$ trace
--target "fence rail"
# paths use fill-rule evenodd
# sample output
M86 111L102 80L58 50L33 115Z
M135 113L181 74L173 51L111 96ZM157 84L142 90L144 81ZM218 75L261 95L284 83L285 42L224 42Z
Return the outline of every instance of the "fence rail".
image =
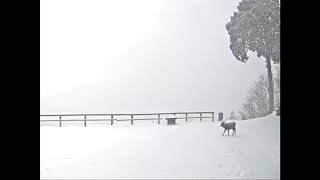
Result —
M40 115L40 122L40 123L45 122L58 122L60 127L62 126L62 122L80 122L84 122L84 126L86 127L88 122L92 121L93 122L101 121L110 122L111 125L113 125L115 120L116 121L131 121L132 126L134 121L151 120L157 120L160 125L160 121L165 119L168 115L173 115L178 119L185 119L186 123L189 119L198 119L201 121L204 119L212 119L212 122L214 122L215 116L214 118L215 113L213 112L174 112L172 113L144 113L122 114L118 114L120 113L112 114L56 114ZM91 116L108 116L106 117L102 118L90 119L87 118ZM218 117L218 121L222 120L224 114L220 112ZM63 117L82 117L81 119L76 118L72 119L63 119ZM59 119L41 119L44 117L56 117ZM138 116L150 116L152 117L145 118L137 117ZM181 117L175 116L177 115L184 115L183 117L179 116ZM198 116L188 116L190 115L200 115ZM121 117L125 117L126 118L121 118ZM136 117L135 119L134 116L136 116ZM130 116L130 118L127 117ZM209 116L207 115L210 114ZM207 116L202 116L205 115ZM158 117L153 117L156 116Z

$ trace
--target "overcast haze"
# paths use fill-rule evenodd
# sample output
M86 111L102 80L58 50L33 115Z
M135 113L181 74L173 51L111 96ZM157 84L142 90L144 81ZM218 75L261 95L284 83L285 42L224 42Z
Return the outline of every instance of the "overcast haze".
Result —
M160 112L189 111L211 111L228 113L233 110L238 111L242 104L252 83L257 80L258 76L266 73L265 62L252 53L248 63L242 63L236 60L229 47L230 41L225 25L236 10L240 0L87 0L41 0L40 39L40 100L40 114L55 113L137 113Z

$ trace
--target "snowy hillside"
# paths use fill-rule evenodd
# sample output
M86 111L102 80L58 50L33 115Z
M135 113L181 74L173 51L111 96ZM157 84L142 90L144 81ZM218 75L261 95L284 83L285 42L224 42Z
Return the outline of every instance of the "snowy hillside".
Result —
M169 126L153 124L149 125L125 125L98 127L100 126L86 127L75 126L63 127L56 127L44 126L40 127L40 178L45 179L72 178L76 179L80 178L97 179L101 178L108 179L123 179L127 178L144 179L194 179L198 178L205 179L231 178L256 179L280 179L280 117L273 114L266 117L243 121L237 121L237 136L222 136L223 130L219 123L205 122L193 122Z

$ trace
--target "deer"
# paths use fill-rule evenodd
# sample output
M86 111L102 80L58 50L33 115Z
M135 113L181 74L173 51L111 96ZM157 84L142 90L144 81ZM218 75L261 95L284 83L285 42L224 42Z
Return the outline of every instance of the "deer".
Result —
M233 130L232 137L236 132L236 126L235 128L236 124L235 122L224 123L226 122L224 121L222 122L221 123L221 127L223 127L225 129L222 135L223 136L225 135L223 134L227 131L225 130L228 130L228 137L229 135L229 130L232 129Z

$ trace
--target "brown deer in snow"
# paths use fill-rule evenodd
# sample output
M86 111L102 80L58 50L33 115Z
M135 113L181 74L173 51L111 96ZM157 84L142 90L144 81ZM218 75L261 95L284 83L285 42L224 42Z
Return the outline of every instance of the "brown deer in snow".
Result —
M225 121L223 122L221 122L221 127L223 127L225 129L222 135L223 136L225 135L223 134L227 131L225 130L228 130L228 137L229 135L229 130L232 129L233 130L232 137L235 133L236 136L235 131L236 133L236 126L235 128L236 124L237 123L233 122L225 123Z

